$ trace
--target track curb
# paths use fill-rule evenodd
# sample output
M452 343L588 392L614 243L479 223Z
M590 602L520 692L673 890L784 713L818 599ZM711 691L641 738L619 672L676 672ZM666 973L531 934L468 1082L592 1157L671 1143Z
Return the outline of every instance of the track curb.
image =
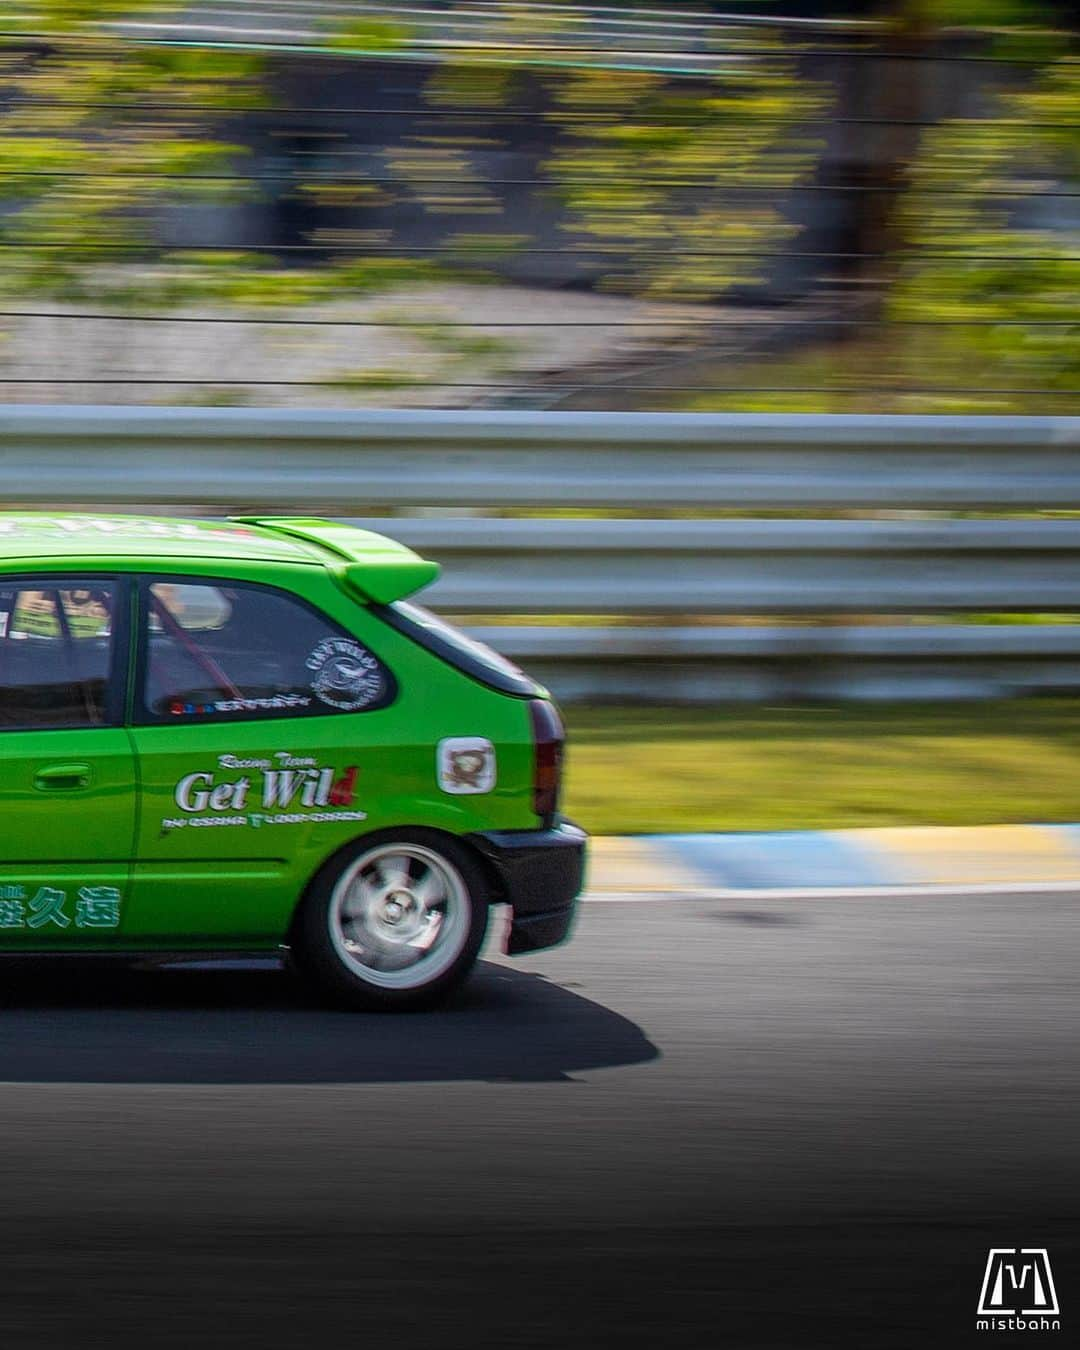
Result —
M587 892L593 897L684 893L704 896L844 894L989 893L1080 889L1080 824L1025 824L953 827L901 827L832 831L794 831L597 837L592 842Z

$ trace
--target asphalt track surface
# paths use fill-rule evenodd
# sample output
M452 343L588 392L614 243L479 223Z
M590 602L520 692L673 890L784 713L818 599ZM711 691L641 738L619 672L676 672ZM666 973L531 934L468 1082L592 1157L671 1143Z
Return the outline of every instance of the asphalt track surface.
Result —
M689 897L586 905L571 943L526 960L487 959L457 1002L442 1013L380 1018L324 1010L279 971L131 971L67 965L4 967L0 1053L0 1342L6 1350L47 1347L439 1347L986 1346L974 1315L989 1246L1047 1246L1062 1303L1062 1345L1080 1332L1080 1045L1080 896L1064 894L720 900Z

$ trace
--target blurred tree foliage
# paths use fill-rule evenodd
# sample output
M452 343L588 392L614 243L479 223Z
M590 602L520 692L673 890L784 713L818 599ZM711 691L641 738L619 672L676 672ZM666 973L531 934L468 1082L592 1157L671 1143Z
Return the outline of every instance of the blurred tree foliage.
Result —
M200 300L241 305L297 305L353 291L367 291L432 273L425 261L347 256L330 268L285 269L269 256L234 247L161 251L158 244L163 208L185 203L234 202L257 197L265 188L244 178L247 149L214 133L226 113L267 107L263 57L249 52L133 42L102 26L134 19L161 19L184 8L175 0L128 0L109 8L93 0L25 0L16 16L4 20L5 39L0 40L0 178L5 198L19 203L0 217L0 289L10 294L34 293L60 300L171 306ZM375 25L381 42L397 40L383 25Z
M863 93L862 113L875 123L874 152L847 195L854 262L847 317L866 321L792 355L757 356L745 370L747 384L794 387L690 398L696 407L808 410L923 408L1002 410L1030 407L1030 396L1006 390L1079 391L1080 362L1077 326L1076 214L1068 198L1034 195L1068 191L1075 185L1080 131L1080 76L1051 10L1034 0L887 0L873 8L878 27L868 40L883 63ZM560 136L541 166L566 210L567 252L582 243L610 251L601 286L640 297L711 301L764 276L769 251L799 248L798 231L774 205L816 167L820 143L810 125L830 111L828 94L798 73L798 48L756 28L753 60L737 59L745 34L734 24L722 30L734 58L730 69L708 84L639 71L583 68L546 71L548 119ZM941 56L991 56L1000 63L985 68L982 115L927 127L928 81L941 78ZM441 71L434 82L441 102L488 107L521 91L504 67L501 79L467 61ZM730 354L716 383L738 383ZM966 392L933 393L935 385Z
M1080 154L1080 73L1039 4L1021 0L889 0L873 10L880 27L859 37L889 60L865 104L880 130L863 182L850 184L853 250L862 259L850 290L867 325L833 347L756 358L746 382L810 386L798 392L711 396L696 406L821 409L847 406L1005 409L1026 405L1001 389L1075 390L1078 383L1076 213L1068 199L1049 195L1076 181ZM0 180L8 207L0 216L5 291L132 304L300 305L451 274L481 278L476 265L535 242L528 233L477 229L444 236L448 261L344 254L327 265L284 268L269 255L225 248L160 253L162 208L179 203L237 201L281 189L244 180L244 148L217 133L229 113L266 107L262 59L252 53L127 42L104 24L180 11L180 0L24 0L0 41ZM537 15L506 10L521 39L504 59L477 49L436 67L425 92L431 108L473 112L388 149L387 165L427 211L497 218L504 204L473 166L474 154L505 149L504 133L484 113L527 105L543 119L535 170L565 214L566 251L603 249L602 288L648 298L714 301L765 276L772 251L799 249L798 231L776 204L816 167L831 96L800 73L798 44L764 28L720 27L713 55L731 55L721 75L688 79L636 69L559 62L522 49L537 38ZM925 128L925 74L946 35L972 25L1003 61L985 81L985 115ZM387 208L395 191L344 168L339 181L323 172L291 184L314 205ZM363 60L411 38L399 23L360 15L326 39L329 51ZM837 404L827 388L831 369L862 391L857 403ZM976 395L914 393L929 385L977 388ZM575 10L547 12L551 37ZM734 361L727 355L722 384L734 383Z
M881 142L858 208L857 247L865 253L863 313L880 326L861 334L857 328L837 351L847 378L897 397L898 409L1002 411L1029 407L1028 390L1080 391L1080 354L1075 301L1080 275L1076 259L1077 214L1067 197L1036 196L1071 191L1080 165L1080 75L1049 8L1038 0L890 0L878 9L885 25L876 42L883 55L903 58L892 66L875 108L895 121ZM946 40L965 35L977 45L971 53L1005 63L1007 88L998 77L985 76L985 103L980 115L920 127L926 108L925 74ZM927 393L935 386L965 392Z
M555 131L554 148L538 162L538 173L565 212L566 249L604 250L602 288L652 298L712 301L736 285L760 280L767 254L799 232L774 206L778 196L814 168L821 139L806 131L803 123L828 109L826 91L801 78L781 37L726 25L721 42L733 52L730 67L720 76L690 80L602 63L589 53L577 64L535 61L526 73L520 64L467 55L439 68L428 84L427 99L438 107L477 108L509 107L521 96L537 98L537 79L547 126ZM750 37L755 59L741 58L737 47ZM492 149L498 140L489 132L471 144ZM534 39L536 17L525 16ZM566 18L557 15L547 21L556 26Z
M799 231L776 209L776 199L814 168L821 141L803 126L828 108L825 91L800 78L780 38L755 33L756 55L752 61L734 59L731 68L708 84L681 85L652 73L584 70L570 72L553 85L554 107L549 119L561 130L560 144L544 165L546 173L566 184L557 190L569 214L564 229L612 252L605 288L657 298L715 300L736 285L760 281L768 267L767 254L791 240ZM773 49L761 55L765 42Z
M1075 190L1080 173L1080 63L1061 57L1039 70L1027 87L999 95L988 120L951 121L929 131L913 164L898 218L906 252L888 298L887 317L904 323L919 322L919 370L933 372L935 384L979 386L979 405L987 411L1023 406L1023 395L995 394L994 390L1037 389L1080 392L1080 229L1074 200L1039 194ZM929 406L946 410L959 405L957 399L939 395Z
M895 58L868 97L868 111L882 123L873 162L867 165L861 192L853 193L853 246L860 256L856 314L865 321L819 347L755 363L745 372L747 384L792 385L743 395L722 393L689 399L693 408L804 411L1071 411L1066 401L1039 399L1054 390L1080 396L1080 323L1078 319L1080 217L1075 202L1080 155L1080 67L1048 6L1026 0L891 0L875 9L881 24L874 43L881 56ZM980 114L925 126L927 73L949 39L967 38L966 54L994 58L999 65L987 68Z
M0 52L0 175L6 199L17 198L20 207L3 215L0 232L5 265L1 285L10 292L36 292L63 298L123 298L133 284L119 264L146 254L152 226L164 201L235 199L244 189L229 173L242 149L218 140L209 131L215 111L258 106L263 99L260 61L249 54L149 46L121 41L101 31L100 20L155 16L172 7L157 0L126 0L120 13L105 14L95 0L29 0L4 25L7 36ZM209 254L186 258L161 285L180 299L188 287L219 286L236 273L236 257Z

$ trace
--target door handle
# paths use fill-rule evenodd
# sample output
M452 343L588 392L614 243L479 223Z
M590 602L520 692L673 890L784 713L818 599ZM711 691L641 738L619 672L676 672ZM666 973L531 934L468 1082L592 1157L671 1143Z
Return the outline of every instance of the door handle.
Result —
M90 785L92 777L91 765L83 763L62 763L48 766L38 770L33 778L34 788L43 791L74 791L84 789Z

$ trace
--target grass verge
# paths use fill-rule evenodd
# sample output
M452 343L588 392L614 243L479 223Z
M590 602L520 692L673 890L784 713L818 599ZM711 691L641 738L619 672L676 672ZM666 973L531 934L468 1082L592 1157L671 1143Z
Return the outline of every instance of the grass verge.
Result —
M844 828L866 826L1080 821L1080 699L1046 699L981 704L678 708L570 706L564 709L570 737L565 810L592 833Z

